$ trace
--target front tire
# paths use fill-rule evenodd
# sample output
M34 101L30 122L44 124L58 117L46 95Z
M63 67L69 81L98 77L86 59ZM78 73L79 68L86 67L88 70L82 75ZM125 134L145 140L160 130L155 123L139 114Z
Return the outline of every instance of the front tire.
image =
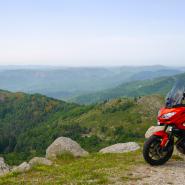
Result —
M151 165L162 165L168 161L171 157L173 153L174 143L174 141L173 140L169 141L169 142L165 148L162 148L160 145L162 138L152 135L154 136L149 137L147 141L144 143L143 152L143 156L146 162L147 162Z

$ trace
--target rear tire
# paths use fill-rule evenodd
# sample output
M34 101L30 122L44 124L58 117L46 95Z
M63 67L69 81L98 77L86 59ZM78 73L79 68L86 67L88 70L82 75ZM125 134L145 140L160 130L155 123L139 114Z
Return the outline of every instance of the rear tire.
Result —
M165 151L164 149L160 147L160 145L162 138L152 135L154 136L149 137L144 144L143 151L143 156L146 161L147 162L151 165L162 165L168 161L171 157L173 153L174 143L174 141L173 140L169 141L168 145L165 147Z

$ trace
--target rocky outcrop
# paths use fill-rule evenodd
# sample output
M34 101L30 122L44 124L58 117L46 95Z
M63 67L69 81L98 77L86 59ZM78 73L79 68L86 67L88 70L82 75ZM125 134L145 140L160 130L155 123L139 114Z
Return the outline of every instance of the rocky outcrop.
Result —
M10 171L14 172L23 173L29 171L33 166L38 165L48 165L48 166L52 165L52 161L49 160L45 158L39 157L35 157L28 162L30 163L24 162L22 163L18 166L15 167Z
M78 143L69 138L65 137L60 137L58 138L47 148L46 153L46 158L56 158L58 156L63 154L64 153L70 153L76 157L87 156L88 154L89 153L82 148L81 147Z
M137 143L133 142L129 142L127 143L121 143L115 144L111 146L104 148L99 151L101 153L122 153L138 150L140 147Z
M30 170L31 167L30 166L27 162L24 162L22 163L18 166L13 168L12 171L13 172L17 172L22 173L27 171Z
M52 165L52 161L49 160L45 158L41 157L35 157L29 161L30 168L31 167L32 167L36 165L44 165L48 166Z
M0 157L0 176L4 175L9 172L10 172L10 167L4 162L4 158Z

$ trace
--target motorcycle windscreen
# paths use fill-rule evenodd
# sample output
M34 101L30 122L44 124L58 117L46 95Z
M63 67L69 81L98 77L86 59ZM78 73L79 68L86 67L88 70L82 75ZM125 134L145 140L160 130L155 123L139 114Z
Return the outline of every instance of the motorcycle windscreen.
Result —
M179 105L183 104L182 103L183 97L184 92L185 94L185 82L182 80L177 80L175 84L171 90L167 95L166 100L166 106L169 107L173 107Z

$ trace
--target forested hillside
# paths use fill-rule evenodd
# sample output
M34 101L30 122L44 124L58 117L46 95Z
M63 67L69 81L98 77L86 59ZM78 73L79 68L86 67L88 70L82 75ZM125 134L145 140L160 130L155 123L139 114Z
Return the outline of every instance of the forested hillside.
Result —
M77 106L73 104L68 104L64 102L55 100L38 94L29 95L22 93L13 93L2 91L0 93L0 153L13 153L9 156L13 158L16 152L19 153L17 160L24 157L28 154L29 155L33 155L38 152L40 152L40 148L45 147L50 138L45 138L44 134L47 130L35 137L30 138L30 136L33 136L38 133L35 130L40 126L47 123L50 119L51 124L53 119L54 119L57 112L65 113ZM24 146L25 142L27 144Z
M60 136L67 136L77 141L87 150L91 152L96 151L104 146L106 146L113 143L122 142L133 140L142 140L144 133L148 127L156 122L155 117L158 110L162 105L163 98L159 96L152 96L137 98L133 98L129 99L125 98L121 99L117 99L99 104L89 106L85 106L67 103L40 95L39 94L29 95L22 93L12 93L4 91L0 91L0 151L7 161L11 164L20 163L20 161L30 158L36 155L44 155L47 147L53 140Z

